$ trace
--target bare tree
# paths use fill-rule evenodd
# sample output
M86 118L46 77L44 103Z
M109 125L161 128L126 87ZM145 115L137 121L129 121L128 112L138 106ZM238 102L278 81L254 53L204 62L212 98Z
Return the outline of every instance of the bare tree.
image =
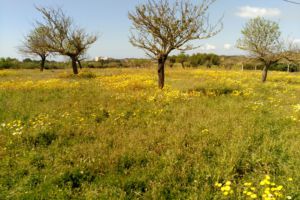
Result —
M285 56L285 51L284 45L280 38L281 34L278 23L265 19L261 17L256 17L258 18L250 19L242 31L243 38L239 39L237 43L237 47L241 49L250 52L251 56L255 58L264 64L262 75L262 82L266 82L268 70L271 65L275 64Z
M24 38L22 46L19 47L19 52L25 55L34 56L38 56L41 58L40 69L42 71L44 70L46 59L50 54L49 50L45 44L46 44L46 40L45 36L47 31L48 30L41 26L35 28L26 36Z
M78 74L77 62L81 67L80 61L80 57L85 54L90 45L94 43L97 39L97 35L91 35L86 33L84 29L79 28L75 27L73 22L71 18L66 16L62 10L58 8L59 9L47 8L37 8L38 11L42 13L45 22L38 22L38 24L48 30L46 35L47 41L46 45L52 52L56 52L62 55L69 56L72 62L73 73Z
M192 4L189 0L176 0L176 2L172 4L167 0L148 0L148 2L137 6L134 11L129 13L128 16L133 24L130 40L132 45L142 49L146 52L147 55L157 60L158 64L158 85L161 90L164 86L164 76L165 63L170 53L174 50L186 51L196 48L189 43L190 41L209 38L217 34L222 29L222 25L220 21L215 25L212 26L209 22L208 7L217 0L203 0L201 4L197 5Z
M75 29L68 40L68 49L65 49L65 55L67 55L71 58L72 62L72 66L75 74L79 73L75 70L77 70L76 61L79 65L81 69L82 68L81 63L80 61L84 58L83 57L90 45L94 43L97 39L97 37L96 36L87 34L83 29ZM74 71L74 67L76 68Z

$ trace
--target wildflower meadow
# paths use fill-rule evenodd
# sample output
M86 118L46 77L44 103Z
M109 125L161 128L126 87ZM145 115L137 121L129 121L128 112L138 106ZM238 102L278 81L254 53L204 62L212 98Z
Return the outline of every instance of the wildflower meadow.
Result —
M166 84L163 90L157 89L157 81L154 68L128 69L84 69L75 77L65 70L47 70L41 73L36 70L0 70L0 199L216 199L261 199L265 200L290 199L300 199L300 100L300 73L270 72L268 82L262 84L259 79L262 74L258 71L247 71L214 69L170 68L166 70Z

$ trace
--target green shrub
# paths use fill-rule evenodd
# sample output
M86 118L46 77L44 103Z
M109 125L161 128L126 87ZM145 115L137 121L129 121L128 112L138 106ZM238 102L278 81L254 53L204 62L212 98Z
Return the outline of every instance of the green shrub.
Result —
M295 64L290 64L290 66L287 65L289 64L277 63L279 64L275 64L271 66L270 70L283 71L287 71L289 67L289 71L291 72L295 72L299 71L299 65Z
M19 61L16 59L11 58L7 57L9 58L0 58L0 69L7 69L12 68L17 65Z

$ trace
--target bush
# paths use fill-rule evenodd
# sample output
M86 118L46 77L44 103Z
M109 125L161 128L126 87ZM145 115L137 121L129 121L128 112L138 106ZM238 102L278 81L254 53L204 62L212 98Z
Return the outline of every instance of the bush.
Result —
M24 64L26 62L32 62L32 60L30 58L27 58L23 59Z
M299 68L299 65L294 64L290 64L290 66L287 65L289 64L277 63L279 64L275 64L271 66L270 70L283 71L287 71L289 67L289 71L292 72L297 72Z
M195 67L202 66L206 66L210 68L211 66L216 65L220 65L221 61L220 57L218 55L214 54L203 54L197 53L199 54L194 54L191 56L186 55L184 54L180 54L176 56L175 57L177 63L188 63L190 64L185 66L188 66ZM174 56L172 56L172 59L174 59Z
M15 67L17 64L18 66L19 61L17 59L13 59L8 57L9 58L0 58L0 69L7 69Z

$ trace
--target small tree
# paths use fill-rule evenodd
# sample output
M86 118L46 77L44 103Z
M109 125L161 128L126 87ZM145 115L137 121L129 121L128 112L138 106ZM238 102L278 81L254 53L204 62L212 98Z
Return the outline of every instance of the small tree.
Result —
M206 54L205 56L206 64L207 68L211 68L214 64L216 66L220 65L220 57L218 55L211 53L210 54Z
M164 86L164 73L165 63L170 53L175 49L183 51L194 49L194 46L187 44L191 41L208 38L214 36L220 31L222 27L220 22L213 26L210 25L207 12L210 5L217 0L203 0L201 4L195 5L188 0L177 0L173 5L167 0L148 0L147 3L139 5L136 7L134 12L130 12L128 15L133 24L133 30L130 39L132 45L142 49L146 52L147 55L157 60L158 64L158 85L161 90Z
M169 66L172 68L176 62L176 57L174 54L173 56L169 56L168 60L169 62Z
M187 55L182 52L182 53L179 54L176 58L176 62L181 64L182 68L185 68L185 61L186 63L188 59L188 55Z
M262 82L266 82L268 70L270 66L278 62L284 56L283 51L283 44L280 40L281 32L280 32L278 23L265 19L261 17L256 17L258 18L250 19L242 31L243 38L239 39L237 43L237 47L243 50L250 52L251 55L258 60L263 63L264 66L262 74Z
M93 35L87 34L84 29L74 27L74 24L71 18L66 16L61 9L45 8L37 8L38 11L42 13L45 22L38 22L38 24L48 30L45 36L47 39L46 46L50 51L60 53L58 54L64 55L70 57L72 63L73 73L78 74L77 62L81 66L80 62L81 58L86 52L89 47L97 40L97 36Z
M69 39L68 40L68 44L66 45L68 48L67 50L66 48L64 54L70 57L72 61L72 66L74 74L76 74L78 73L77 68L77 64L75 63L78 63L80 68L82 68L81 64L81 60L84 59L83 57L90 45L94 43L97 39L97 37L96 36L87 34L83 29L74 29Z
M19 52L25 55L34 56L38 56L41 58L40 69L42 71L44 70L46 59L50 54L50 52L46 44L46 39L45 35L47 34L47 29L41 26L34 28L24 39L23 44L20 48L19 46Z

